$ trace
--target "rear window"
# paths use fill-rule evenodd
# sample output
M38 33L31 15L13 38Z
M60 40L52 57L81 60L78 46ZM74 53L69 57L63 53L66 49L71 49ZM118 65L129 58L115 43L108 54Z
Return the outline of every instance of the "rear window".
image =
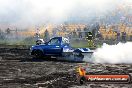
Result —
M60 43L59 39L55 38L54 39L50 39L52 40L47 44L52 45L59 45Z

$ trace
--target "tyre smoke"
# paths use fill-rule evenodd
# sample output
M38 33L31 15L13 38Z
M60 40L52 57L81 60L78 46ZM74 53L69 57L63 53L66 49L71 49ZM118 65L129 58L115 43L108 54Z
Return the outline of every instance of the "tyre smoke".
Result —
M109 63L113 64L124 63L132 63L132 42L128 42L126 43L118 43L117 45L113 45L103 44L104 45L100 48L99 48L94 52L93 57L93 62L98 63Z

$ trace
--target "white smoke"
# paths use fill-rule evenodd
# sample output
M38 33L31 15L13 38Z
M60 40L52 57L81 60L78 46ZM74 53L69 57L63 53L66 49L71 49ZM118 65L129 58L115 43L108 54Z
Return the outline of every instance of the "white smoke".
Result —
M130 0L0 0L0 24L3 24L7 26L9 25L9 26L11 25L20 27L34 25L41 25L47 23L62 23L66 21L66 22L72 19L74 21L79 21L76 19L81 19L80 21L93 19L98 16L98 17L102 16L116 8L117 5L121 3L132 3L132 1Z
M116 45L111 45L103 44L103 46L102 47L97 49L94 53L93 56L95 64L96 63L113 63L111 64L120 63L132 63L132 42L128 42L126 43L119 43Z

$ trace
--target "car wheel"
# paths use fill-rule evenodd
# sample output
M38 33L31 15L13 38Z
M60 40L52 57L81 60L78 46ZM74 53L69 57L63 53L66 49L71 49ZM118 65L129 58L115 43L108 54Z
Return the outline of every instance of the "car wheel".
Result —
M37 49L34 53L34 54L36 57L37 58L42 58L43 54L42 51L38 50Z

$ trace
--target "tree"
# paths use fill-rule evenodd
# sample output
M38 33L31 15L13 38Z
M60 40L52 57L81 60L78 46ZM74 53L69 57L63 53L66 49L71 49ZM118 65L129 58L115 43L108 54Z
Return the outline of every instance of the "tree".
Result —
M47 42L50 40L50 36L48 30L46 29L44 33L44 41Z
M11 32L10 28L7 28L6 31L7 34L10 34Z
M41 31L37 28L36 32L34 36L36 41L40 38L40 34L39 31Z
M85 36L86 38L89 31L89 29L90 28L86 27L82 30L84 30Z
M55 27L52 31L52 37L56 37L57 35L57 33L58 29L56 28Z
M82 33L80 28L77 29L77 30L79 38L82 38Z
M2 30L0 28L0 37L2 34Z
M73 32L73 38L77 38L77 34L75 30Z
M4 32L0 29L0 39L4 40L5 38Z
M93 25L92 25L90 29L92 33L94 38L95 38L95 35L96 37L98 30L99 32L100 27L98 23L97 23Z

